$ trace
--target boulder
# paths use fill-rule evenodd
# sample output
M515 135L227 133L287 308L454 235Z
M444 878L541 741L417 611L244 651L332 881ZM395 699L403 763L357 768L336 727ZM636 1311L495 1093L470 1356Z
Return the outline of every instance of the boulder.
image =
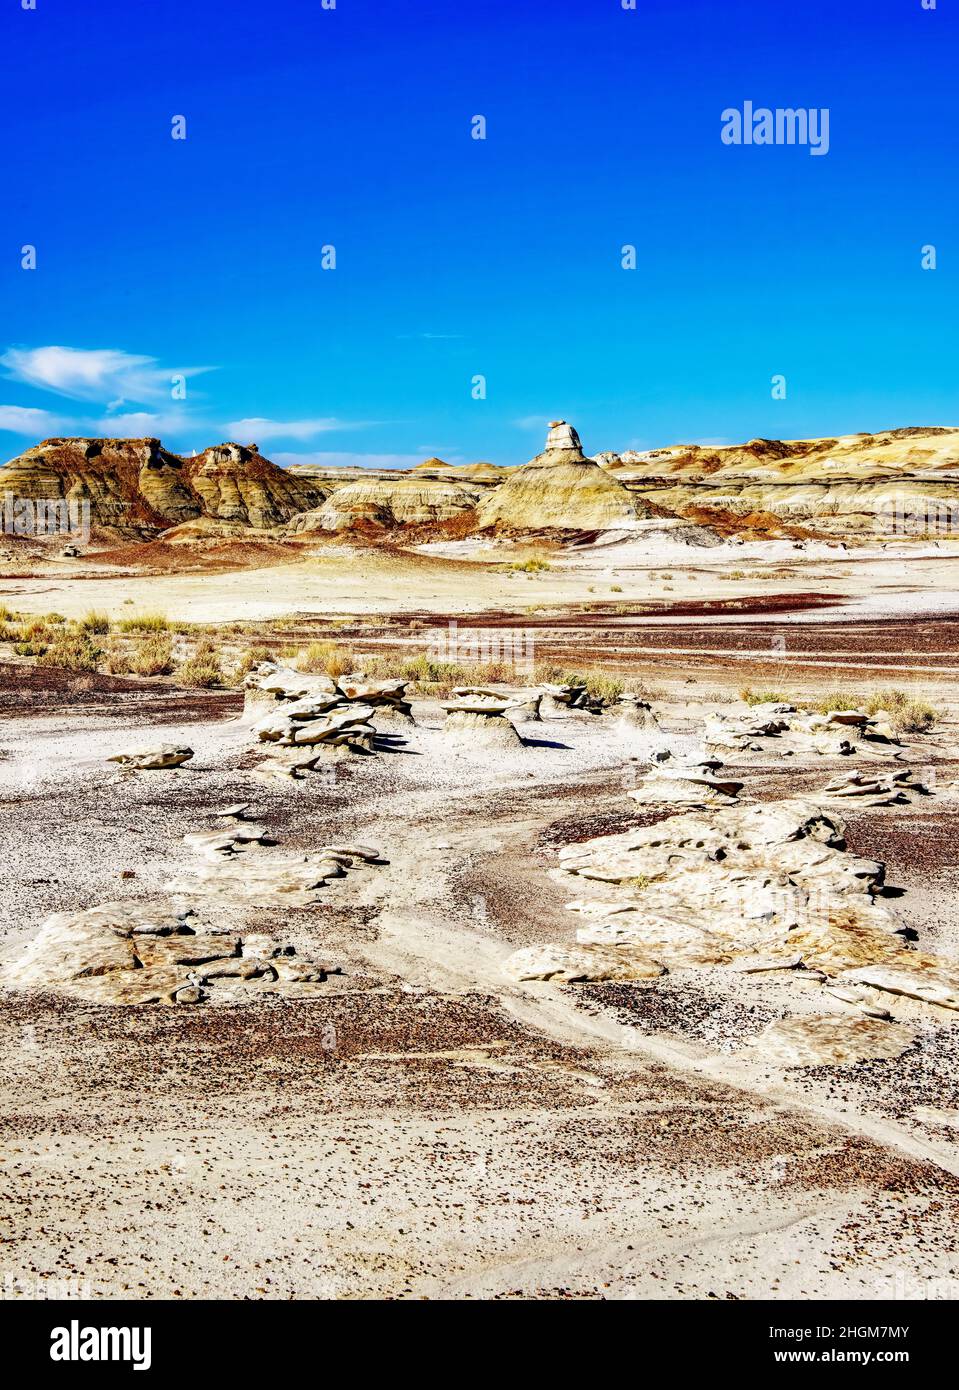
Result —
M172 744L163 744L148 748L129 751L110 756L109 761L119 763L124 767L136 770L155 770L178 767L194 757L194 750L184 745Z
M660 726L650 704L636 695L625 693L618 697L613 707L613 713L618 719L620 726L626 729L658 730Z
M502 749L507 751L522 748L523 741L512 722L505 717L505 710L509 706L496 705L486 708L475 705L447 707L447 716L441 732L449 742L466 750Z
M959 1010L959 973L942 968L910 966L906 961L891 967L871 965L848 970L839 975L839 980L844 983L865 985L874 990L907 997L950 1010Z
M451 693L456 702L479 700L492 703L502 702L504 707L503 712L519 716L526 720L535 721L540 720L540 706L544 693L540 687L524 687L495 684L487 686L476 686L454 687Z

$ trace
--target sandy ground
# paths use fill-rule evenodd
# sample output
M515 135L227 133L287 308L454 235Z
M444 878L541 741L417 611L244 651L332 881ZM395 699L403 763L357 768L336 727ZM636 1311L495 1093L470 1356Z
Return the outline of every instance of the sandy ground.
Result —
M860 619L899 614L954 612L959 581L959 554L944 540L938 548L893 546L845 551L819 544L808 554L780 541L769 545L640 548L630 544L600 544L554 554L550 569L531 573L509 571L503 567L530 550L503 548L496 564L332 544L295 562L217 574L172 572L153 575L109 569L91 560L48 564L35 576L0 575L0 602L25 613L59 612L74 618L95 607L123 617L138 612L164 612L173 621L212 622L261 620L295 613L339 617L358 614L382 616L410 611L465 616L500 610L533 617L547 609L580 604L606 606L651 604L650 616L683 600L718 600L728 604L805 592Z
M389 863L330 884L314 908L252 909L241 901L217 900L220 925L274 934L343 967L310 997L169 1009L95 1006L44 993L0 993L3 1240L15 1294L77 1278L96 1297L879 1298L959 1288L959 1099L955 1031L949 1018L923 1021L916 1048L901 1059L842 1068L782 1069L742 1046L785 1007L782 980L679 971L650 986L512 985L501 961L520 944L573 937L574 923L548 873L560 844L636 822L624 792L648 750L646 735L621 736L603 716L523 726L528 745L496 759L453 752L438 731L439 710L426 703L393 749L290 786L260 781L249 728L234 697L64 682L6 715L0 728L0 803L7 875L0 920L0 956L10 960L50 911L161 892L183 861L182 839L213 806L248 798L283 845L297 850L347 837L380 846ZM953 802L850 815L854 851L885 858L910 918L947 958L959 959ZM195 760L176 770L122 777L105 757L150 736L195 747ZM707 701L663 700L663 725L676 742L692 738ZM956 774L954 711L923 751L947 782ZM743 771L750 796L782 796L781 769ZM823 781L821 767L790 765L789 795ZM223 603L220 579L196 604Z

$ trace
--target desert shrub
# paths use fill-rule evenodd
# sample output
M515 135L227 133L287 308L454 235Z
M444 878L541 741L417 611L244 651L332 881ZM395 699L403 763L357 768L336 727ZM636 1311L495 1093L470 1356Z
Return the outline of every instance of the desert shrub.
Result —
M768 702L783 703L795 703L783 692L772 690L756 690L748 686L740 689L739 694L741 699L750 706Z
M513 572L534 573L551 570L551 565L546 556L540 553L535 553L524 560L508 562L501 567L506 572Z
M110 630L110 619L108 614L94 610L90 610L79 620L77 626L82 633L100 635L107 634Z
M854 694L833 691L816 700L811 707L818 712L824 714L834 710L864 710L868 700L862 693Z
M45 653L47 649L44 643L33 641L21 641L14 644L14 648L15 654L26 657L38 657Z
M346 674L356 669L356 659L352 651L332 642L314 641L298 652L296 663L299 670L311 673L325 673L334 679L338 676Z
M272 659L272 651L266 646L255 646L247 649L241 653L230 674L230 684L235 685L241 685L249 673L261 663Z
M102 655L102 649L95 645L85 633L60 633L37 658L37 665L55 667L76 671L96 672Z
M887 714L898 732L927 732L933 728L938 716L935 707L925 701L910 696L904 691L897 689L891 689L873 694L865 703L866 712L872 715L883 713Z
M895 727L901 732L929 732L934 726L938 717L938 712L927 702L920 700L909 700L903 708L892 716Z
M0 604L0 623L8 623L17 621L18 615L5 604Z
M129 671L135 674L147 676L164 675L170 674L173 669L173 659L172 640L169 636L161 634L152 634L145 637L132 648L127 657Z
M209 639L202 639L192 654L176 668L176 679L183 685L199 688L213 688L224 684L224 677L216 647Z
M118 642L111 642L104 650L101 660L103 668L108 674L117 675L128 675L131 669L129 656L126 648Z
M165 632L170 629L170 625L165 615L158 613L146 613L127 619L120 620L120 630L125 633L150 632Z
M585 685L590 698L606 703L613 703L626 689L626 681L622 678L601 670L590 669L582 670L574 670L546 663L538 663L535 669L534 678L537 683L547 683L561 685Z

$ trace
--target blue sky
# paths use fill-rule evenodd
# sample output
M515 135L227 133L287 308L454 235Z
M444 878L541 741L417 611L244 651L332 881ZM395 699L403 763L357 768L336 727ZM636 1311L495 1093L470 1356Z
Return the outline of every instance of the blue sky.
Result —
M4 0L0 20L4 64L3 185L0 213L0 451L7 458L46 434L156 434L185 452L226 438L255 439L270 458L408 464L434 452L447 459L521 463L539 450L548 418L573 420L589 451L676 442L818 435L913 424L959 424L955 346L959 20L948 0L927 12L919 0L638 0L634 12L615 0L338 0L332 12L315 0L36 0L35 11ZM757 106L830 109L830 152L818 158L801 146L724 146L720 113L749 99ZM636 246L637 269L621 268L621 246ZM921 269L922 246L936 246L937 269ZM37 269L22 269L22 246L36 245ZM321 269L322 246L336 246L336 270ZM171 377L185 375L186 399L171 399ZM471 139L471 119L486 117L487 139ZM772 399L771 377L786 377L786 399ZM186 117L186 140L170 138L176 115ZM486 399L472 398L476 375L486 377Z

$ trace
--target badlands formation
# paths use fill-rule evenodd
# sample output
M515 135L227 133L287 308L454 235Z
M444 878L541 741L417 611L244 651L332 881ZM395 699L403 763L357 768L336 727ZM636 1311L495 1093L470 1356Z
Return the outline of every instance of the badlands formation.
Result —
M690 521L714 525L718 537L732 532L783 535L798 527L826 537L860 537L899 526L898 534L923 535L930 517L951 517L959 507L959 429L911 428L817 440L785 441L755 439L744 445L724 447L679 446L585 456L577 430L562 420L551 423L544 451L519 468L485 463L453 467L434 457L411 470L371 470L303 465L282 469L261 455L256 444L223 443L183 458L166 450L158 439L49 438L5 464L2 470L3 493L16 498L88 500L93 530L100 539L174 537L187 524L186 537L223 534L223 528L294 538L326 532L402 533L405 529L455 522L455 535L629 530L650 519L668 520L688 537Z
M586 456L573 426L554 421L538 457L516 469L427 463L405 474L275 467L252 445L225 444L182 458L152 440L50 440L5 465L4 493L91 502L89 544L6 533L0 575L0 804L8 872L0 926L0 1124L4 1125L6 1262L26 1284L76 1280L104 1298L954 1298L959 1276L959 926L955 845L959 819L959 606L949 514L959 473L959 430L909 429L868 436Z

